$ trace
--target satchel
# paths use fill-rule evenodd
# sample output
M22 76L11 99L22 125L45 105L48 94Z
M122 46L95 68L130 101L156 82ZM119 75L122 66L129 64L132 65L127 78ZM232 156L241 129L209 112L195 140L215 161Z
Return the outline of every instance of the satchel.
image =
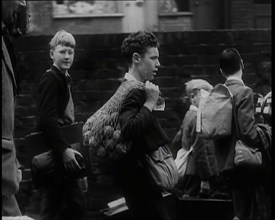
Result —
M262 154L258 148L251 148L244 144L241 140L237 140L236 142L235 149L234 164L238 166L261 166L262 164Z
M145 164L145 169L147 170L154 185L159 188L160 191L170 190L174 188L178 181L179 176L178 173L177 167L175 161L171 152L166 146L162 146L157 149L157 150L145 155L144 166Z
M67 172L64 167L63 162L62 156L50 148L45 141L44 136L42 132L36 132L30 134L25 137L26 145L28 146L26 149L26 161L25 166L31 168L32 176L33 181L36 187L40 187L51 183L56 180L65 179L74 179L82 177L87 176L86 171L84 159L80 157L76 157L78 163L80 164L81 170L74 172ZM69 142L72 148L78 151L81 151L80 146L81 141L82 143L82 130L83 122L73 124L61 127L62 131L66 138Z
M49 183L61 178L64 178L64 169L61 158L59 159L58 160L58 155L51 150L48 151L33 157L32 162L31 173L32 171L32 177L34 184L38 187L49 184Z
M36 187L38 187L49 184L57 180L64 179L74 179L81 178L85 176L87 176L84 161L80 156L76 155L76 159L81 168L80 170L76 171L66 171L64 167L62 157L56 153L52 150L48 151L33 157L32 161L32 165L31 169L33 182L35 183Z

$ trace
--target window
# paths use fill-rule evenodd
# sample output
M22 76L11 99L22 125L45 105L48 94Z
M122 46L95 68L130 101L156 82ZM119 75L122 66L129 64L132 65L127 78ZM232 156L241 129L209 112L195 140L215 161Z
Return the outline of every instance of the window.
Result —
M160 0L160 13L173 13L190 11L189 6L189 0Z
M88 17L101 16L105 16L120 15L121 12L118 1L87 1L67 0L55 0L57 1L53 1L53 16L56 17Z
M271 4L271 0L254 0L254 4Z

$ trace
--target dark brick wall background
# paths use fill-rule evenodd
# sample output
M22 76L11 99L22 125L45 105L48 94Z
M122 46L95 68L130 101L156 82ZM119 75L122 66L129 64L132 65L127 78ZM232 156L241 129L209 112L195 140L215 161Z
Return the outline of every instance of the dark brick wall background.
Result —
M262 53L271 53L271 30L266 28L261 30L243 30L209 31L171 32L156 33L160 43L160 57L161 67L155 81L160 87L162 94L166 101L166 111L159 113L161 123L171 140L179 128L188 105L184 98L184 83L194 78L204 78L214 85L225 80L220 76L217 65L219 53L226 47L236 47L240 52L245 64L244 81L256 92L266 94L271 88L271 81L270 62ZM120 44L128 34L102 34L98 35L75 35L77 45L74 63L70 72L72 78L76 117L76 121L85 121L110 98L118 86L127 69L126 64L120 54ZM37 87L39 78L44 71L49 68L52 63L49 54L48 43L52 36L24 36L17 40L15 46L18 56L18 64L22 79L21 85L22 89L17 101L16 108L15 133L16 138L20 138L34 130L37 116Z
M217 65L219 53L226 47L236 47L240 52L245 64L244 81L256 92L266 94L271 88L271 62L264 54L271 54L271 29L265 29L261 30L196 31L186 32L156 33L160 43L160 59L161 65L155 83L159 85L163 96L166 101L166 111L159 113L160 120L171 141L179 128L188 106L185 96L184 83L194 78L204 78L214 85L225 80L220 76ZM76 115L76 121L84 121L105 103L114 93L127 69L127 65L120 55L120 44L128 34L104 34L100 35L75 35L77 45L74 63L70 72L72 78ZM18 57L18 67L22 77L21 86L21 92L17 99L15 114L15 135L17 143L19 157L24 149L23 136L34 131L37 114L37 87L39 78L43 72L51 66L52 62L49 56L48 43L52 36L27 36L17 39L15 46ZM121 197L120 189L108 175L103 173L95 174L91 171L91 165L87 163L89 189L85 196L87 205L85 215L87 219L102 220L100 210L107 207L107 203ZM30 182L22 183L18 195L19 202L25 213L37 219L39 215L41 196L39 191L35 190ZM83 155L88 155L86 147L85 150Z

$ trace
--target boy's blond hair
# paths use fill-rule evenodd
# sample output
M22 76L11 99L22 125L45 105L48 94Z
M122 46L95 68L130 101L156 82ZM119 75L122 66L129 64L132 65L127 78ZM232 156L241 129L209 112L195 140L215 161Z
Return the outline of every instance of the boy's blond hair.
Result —
M54 49L57 45L68 46L74 48L75 48L76 43L75 39L71 33L65 31L65 30L61 30L57 32L51 40L49 44L51 49Z
M186 92L188 96L189 96L197 91L200 91L198 90L203 89L207 91L208 92L213 89L213 86L205 80L201 79L195 79L191 80L189 82L185 83L186 87Z

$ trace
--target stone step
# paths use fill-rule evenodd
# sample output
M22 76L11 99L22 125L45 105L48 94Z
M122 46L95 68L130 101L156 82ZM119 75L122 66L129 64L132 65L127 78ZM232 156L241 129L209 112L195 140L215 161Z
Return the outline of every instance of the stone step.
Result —
M177 215L179 220L183 219L186 220L211 220L232 220L233 216L233 209L231 200L212 199L190 198L176 198L176 205ZM107 209L101 210L101 220L132 220L129 214L129 210L126 208L116 214L110 215L115 209ZM171 203L169 196L165 199L167 199L167 203ZM86 215L89 216L89 214Z

